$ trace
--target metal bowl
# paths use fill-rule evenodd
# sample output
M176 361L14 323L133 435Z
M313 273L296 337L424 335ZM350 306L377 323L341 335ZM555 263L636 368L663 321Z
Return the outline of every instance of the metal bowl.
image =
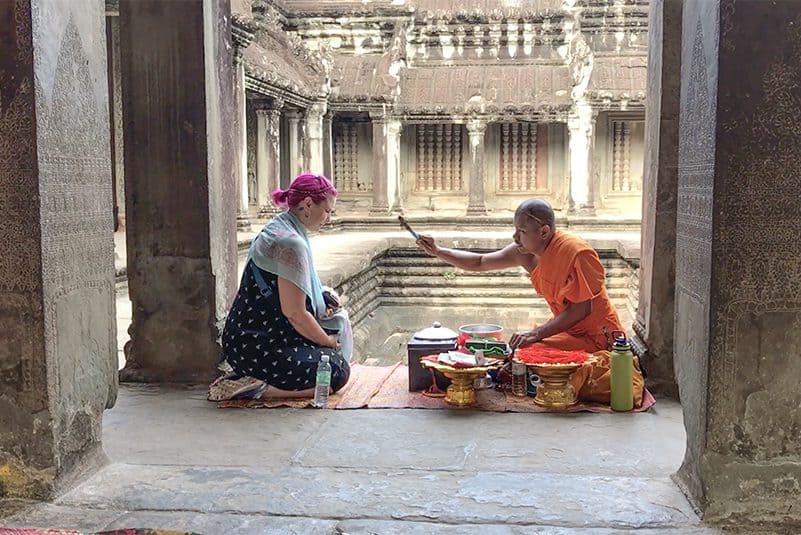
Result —
M503 332L503 327L495 324L470 324L466 325L459 326L459 333L477 337L492 337L497 339L501 339Z

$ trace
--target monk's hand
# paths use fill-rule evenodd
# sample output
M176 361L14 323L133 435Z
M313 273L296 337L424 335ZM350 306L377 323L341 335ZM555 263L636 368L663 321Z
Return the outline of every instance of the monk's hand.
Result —
M511 338L509 343L510 347L515 348L525 347L535 343L541 340L541 338L536 330L529 331L516 332Z
M436 257L439 251L439 248L436 243L433 237L426 235L421 235L416 242L418 246L424 250L428 254L432 256Z

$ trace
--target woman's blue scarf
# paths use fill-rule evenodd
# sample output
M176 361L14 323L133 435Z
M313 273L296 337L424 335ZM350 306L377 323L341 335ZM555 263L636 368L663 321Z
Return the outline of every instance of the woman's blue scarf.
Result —
M290 212L286 211L277 216L266 225L254 239L249 249L248 260L252 260L257 267L292 282L310 298L317 322L325 329L331 331L338 331L342 354L348 362L352 356L353 338L350 322L346 310L342 308L330 315L326 315L326 307L323 297L323 288L315 268L309 240L305 228L299 219Z

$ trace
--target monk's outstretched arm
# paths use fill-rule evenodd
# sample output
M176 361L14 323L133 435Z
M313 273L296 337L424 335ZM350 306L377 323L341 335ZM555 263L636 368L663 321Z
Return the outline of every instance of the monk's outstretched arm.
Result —
M564 332L589 315L592 310L592 302L590 300L581 302L569 304L562 312L545 323L528 332L516 333L511 339L509 344L513 347L524 347L532 344L559 333Z
M429 254L454 266L467 271L489 271L521 266L521 254L518 250L517 246L513 243L497 251L482 254L456 249L442 248L437 245L432 237L423 234L417 241L418 245Z

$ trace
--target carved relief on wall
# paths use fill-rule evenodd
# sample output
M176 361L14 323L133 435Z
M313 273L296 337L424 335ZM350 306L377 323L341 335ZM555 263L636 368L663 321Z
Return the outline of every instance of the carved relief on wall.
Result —
M790 20L772 37L771 46L753 51L747 44L755 31L729 1L721 7L720 57L715 56L720 69L717 140L715 238L712 248L715 270L711 294L727 306L717 306L712 309L710 364L721 372L710 375L710 418L727 425L716 428L708 440L711 447L759 461L791 458L801 453L801 419L796 396L801 361L796 358L801 342L801 259L798 236L801 226L797 192L801 182L801 152L797 140L801 132L797 118L801 110L797 81L801 73L801 16Z
M36 222L38 211L35 138L36 134L33 74L33 58L31 48L31 25L25 1L12 2L0 2L0 20L13 19L13 26L5 31L12 34L4 42L3 53L0 57L0 197L3 201L0 218L0 237L4 237L3 251L0 255L0 293L25 293L34 291L38 287L39 257L31 253L39 247L38 226Z
M359 180L359 148L358 125L354 123L344 122L335 122L332 126L334 169L334 178L335 185L340 192L367 192L372 190L370 181Z
M547 171L546 162L538 160L547 158L547 151L543 150L547 145L544 128L540 128L538 124L525 122L503 123L499 127L501 132L500 147L500 177L498 183L498 192L531 192L547 188Z
M424 191L459 192L463 190L462 166L462 125L437 123L438 124L419 124L416 128L416 176L415 191Z
M50 36L45 32L34 36L34 42L42 41L41 46L35 48L39 178L44 293L47 352L57 358L55 393L70 407L91 407L93 411L106 403L105 396L99 397L98 392L113 385L116 369L114 316L113 223L108 91L105 55L103 5L76 4L65 13L47 5L33 12L34 29L54 15L63 15L63 26L57 58L46 57ZM74 414L65 413L60 425L72 429ZM77 316L83 317L81 332L72 331ZM99 419L92 423L92 432L98 432ZM80 32L76 21L79 17L84 24ZM86 435L82 440L97 439Z
M703 29L699 19L696 26L686 91L681 92L686 101L681 114L680 123L677 216L677 240L682 243L681 254L677 255L676 282L679 292L685 292L702 303L708 302L710 278L709 268L711 249L713 183L714 179L715 116L716 98L709 88L709 68L706 58Z

